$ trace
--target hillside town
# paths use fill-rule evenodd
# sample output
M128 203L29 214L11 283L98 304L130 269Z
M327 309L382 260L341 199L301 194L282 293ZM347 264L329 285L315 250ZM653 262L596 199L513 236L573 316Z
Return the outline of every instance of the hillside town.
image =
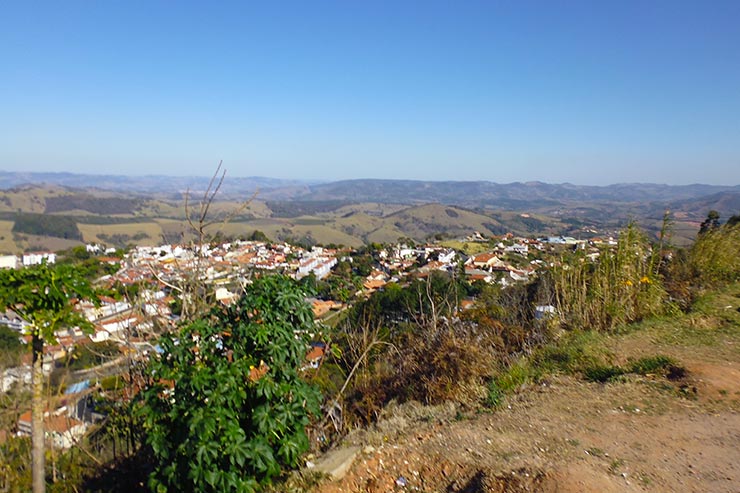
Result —
M116 250L93 244L85 246L85 252L115 272L97 278L96 283L110 294L93 299L76 300L75 307L92 324L92 331L83 332L79 327L68 327L55 333L54 341L44 346L43 369L49 375L66 365L83 347L104 343L118 347L118 354L98 366L66 373L67 380L58 387L64 392L47 413L47 433L55 448L68 448L101 416L94 408L90 396L104 378L125 372L131 360L143 360L158 350L157 339L161 333L177 327L185 284L194 280L208 286L214 303L227 305L235 300L254 277L267 273L282 273L301 281L325 281L339 276L338 267L354 276L340 296L330 289L307 299L318 321L335 316L355 301L367 297L391 283L403 285L413 279L423 279L437 272L449 276L461 276L470 283L478 282L505 287L531 281L549 263L547 254L562 248L588 250L588 258L595 259L602 247L617 244L613 238L581 240L568 237L526 238L509 234L498 238L485 238L477 232L462 240L478 247L479 253L471 254L440 244L409 244L373 245L360 251L351 248L315 246L309 249L287 243L259 241L237 241L196 246L178 245L138 246L116 257ZM31 381L30 353L25 353L20 366L2 369L0 392L7 392L16 385L29 385ZM59 256L51 252L38 252L0 258L2 268L22 268L44 262L54 264ZM9 309L0 315L0 323L15 331L24 344L29 344L28 323ZM18 435L30 434L30 411L20 415L15 431ZM310 363L315 366L323 354L314 346ZM536 306L537 314L554 312L553 306ZM473 299L460 301L460 310L472 307Z

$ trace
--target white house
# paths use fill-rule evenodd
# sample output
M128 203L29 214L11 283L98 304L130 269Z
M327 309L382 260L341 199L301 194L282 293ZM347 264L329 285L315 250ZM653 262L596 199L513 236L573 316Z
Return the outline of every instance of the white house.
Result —
M527 256L528 252L528 245L524 244L515 243L515 244L505 247L504 251L507 252L511 252Z
M45 261L50 264L54 264L56 260L56 254L52 252L31 252L23 254L22 261L24 266L38 265Z
M7 310L4 312L0 312L0 325L5 325L12 329L22 333L24 329L31 324L20 317L17 313L12 310Z
M438 261L447 264L453 262L457 255L457 252L453 249L444 250L440 251L438 257Z
M309 257L302 260L295 275L295 279L300 279L308 275L313 272L317 279L321 279L327 276L330 272L333 266L337 265L337 259L334 257Z
M18 257L14 255L2 255L0 258L0 269L8 268L13 269L18 268L19 261Z
M67 408L62 408L50 416L47 412L44 417L44 427L46 439L51 442L54 448L59 449L67 449L73 446L84 434L86 429L86 425L80 421L64 414ZM20 416L18 423L18 436L31 435L31 412L29 411Z
M88 253L97 254L103 251L103 247L101 245L97 244L86 244L85 246L87 254Z

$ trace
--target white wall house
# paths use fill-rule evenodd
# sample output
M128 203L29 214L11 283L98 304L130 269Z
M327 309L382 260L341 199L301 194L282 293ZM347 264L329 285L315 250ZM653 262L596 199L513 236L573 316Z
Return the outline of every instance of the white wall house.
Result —
M2 255L0 258L0 269L8 268L13 269L17 268L19 264L19 260L17 256L13 255Z
M50 264L54 264L56 260L56 254L52 252L31 252L23 254L22 260L23 266L29 266L41 264L44 260L45 261Z

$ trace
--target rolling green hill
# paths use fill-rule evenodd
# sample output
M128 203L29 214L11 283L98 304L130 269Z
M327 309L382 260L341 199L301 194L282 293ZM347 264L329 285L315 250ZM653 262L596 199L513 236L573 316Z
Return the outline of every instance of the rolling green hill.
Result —
M275 187L263 188L255 198L249 190L232 187L209 207L208 217L216 223L208 232L219 232L227 237L247 237L256 229L276 240L300 240L309 243L335 243L355 246L368 242L391 242L406 237L420 242L435 237L453 238L467 236L477 231L485 235L499 235L510 232L526 236L564 234L583 237L592 234L609 234L633 218L654 235L659 229L665 209L672 210L674 241L681 245L692 241L699 225L710 209L717 209L724 219L740 211L740 190L736 187L697 185L678 187L644 184L625 184L606 187L586 187L567 184L515 183L505 185L488 182L428 182L404 180L357 180L320 184L287 183L283 191L280 182L268 182ZM188 238L189 229L185 220L185 199L187 195L191 215L197 215L203 191L174 190L176 183L185 184L189 181L162 180L159 191L152 191L153 183L146 186L148 193L116 192L99 188L72 188L56 185L23 185L0 190L1 253L17 252L58 243L40 241L45 236L73 242L98 242L116 246L180 241ZM60 179L75 182L83 178L61 173ZM39 226L47 223L66 226L42 231ZM121 186L122 190L132 187L135 181ZM51 214L56 220L44 219Z

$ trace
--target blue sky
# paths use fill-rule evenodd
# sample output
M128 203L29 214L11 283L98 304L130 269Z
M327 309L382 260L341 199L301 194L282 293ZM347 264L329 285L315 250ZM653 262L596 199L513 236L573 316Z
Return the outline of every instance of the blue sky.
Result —
M330 180L356 178L570 182L597 185L625 182L740 184L740 1L487 1L243 2L71 1L57 2L5 2L0 5L0 170L127 174L210 175L220 159L230 175Z

